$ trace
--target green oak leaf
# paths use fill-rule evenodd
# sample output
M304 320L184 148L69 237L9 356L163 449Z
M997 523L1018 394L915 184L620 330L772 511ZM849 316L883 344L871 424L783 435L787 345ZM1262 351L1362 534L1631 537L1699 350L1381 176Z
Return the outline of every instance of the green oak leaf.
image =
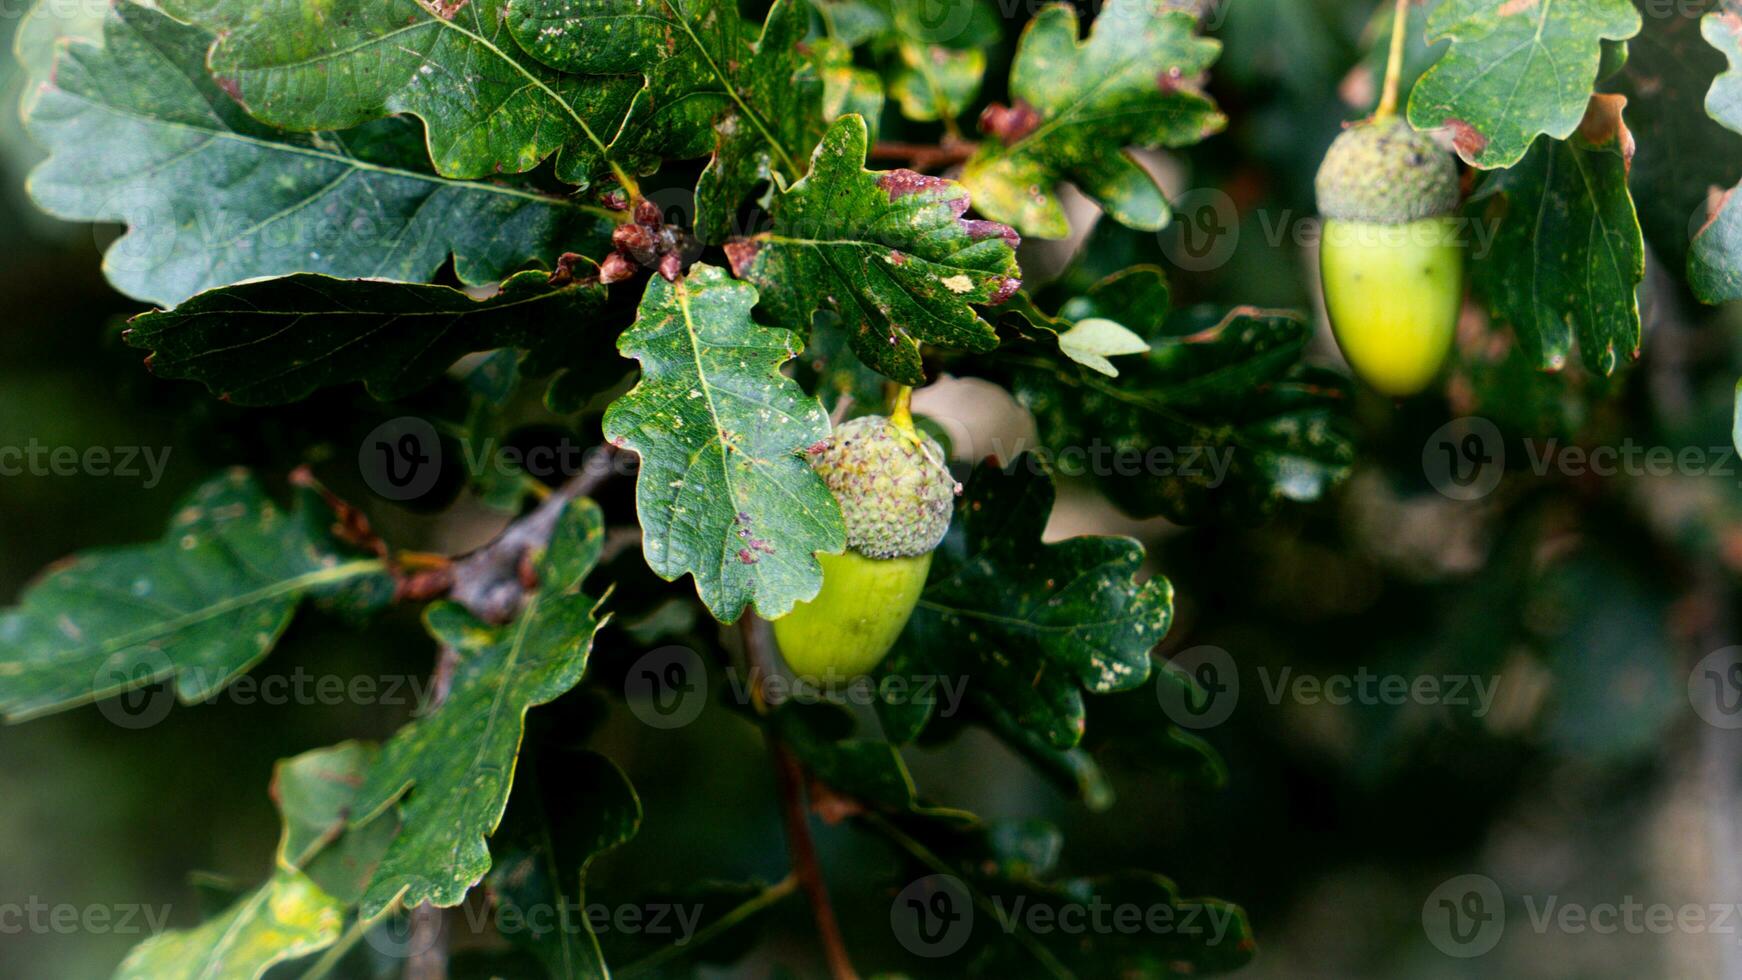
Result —
M891 78L890 87L904 116L917 121L933 121L958 117L978 96L986 67L986 58L984 49L955 50L938 45L927 46L904 42L898 49L901 66Z
M973 304L1000 304L1019 286L1015 231L995 222L965 219L969 198L961 184L904 170L874 172L864 169L868 137L862 118L850 115L832 125L816 149L808 175L772 201L772 230L727 245L734 273L758 285L763 306L777 325L807 336L815 310L834 312L861 360L891 378L914 387L925 382L919 344L981 352L997 347L997 332L974 312Z
M967 163L963 177L980 212L1040 238L1065 238L1070 230L1054 186L1067 179L1096 200L1117 222L1151 232L1165 226L1172 213L1155 179L1124 150L1131 146L1150 148L1185 146L1221 130L1227 121L1199 88L1199 78L1221 51L1218 42L1195 36L1196 18L1188 12L1159 8L1150 0L1110 0L1095 20L1087 40L1081 42L1075 9L1063 4L1046 6L1028 25L1019 44L1009 80L1015 107L982 119L992 136ZM1001 115L1004 121L988 126L988 118Z
M891 920L898 933L913 931L923 943L941 914L967 918L974 923L959 954L941 963L961 962L960 974L971 977L1044 976L1062 978L1116 977L1143 980L1228 973L1248 965L1257 951L1247 915L1239 906L1216 899L1182 897L1172 880L1138 869L1091 877L1064 877L1057 873L1064 840L1055 826L1040 820L986 822L954 815L917 814L873 821L873 828L888 838L911 861L920 892L904 891ZM1066 922L1084 922L1084 928L1059 928Z
M1643 20L1630 0L1443 0L1427 19L1429 41L1453 40L1443 57L1418 80L1409 97L1408 120L1418 129L1451 127L1457 152L1470 164L1485 169L1511 167L1522 159L1539 134L1566 139L1582 121L1602 63L1603 41L1623 41L1639 33Z
M1688 255L1689 282L1697 297L1704 302L1714 304L1742 298L1742 207L1737 201L1735 186L1712 201L1705 224L1695 233ZM1722 12L1709 14L1701 20L1701 31L1706 41L1725 55L1729 68L1714 79L1705 101L1706 111L1712 118L1731 131L1742 133L1742 13L1728 8Z
M598 940L587 918L586 880L590 863L598 856L631 840L638 831L642 817L641 803L626 776L609 759L591 752L548 750L529 765L525 789L514 797L500 830L493 839L493 865L486 880L497 906L497 921L523 923L523 928L504 929L508 939L535 957L551 977L579 980L610 977Z
M182 504L160 542L94 550L58 564L24 593L18 606L0 612L0 713L13 722L72 707L168 678L185 704L212 696L267 655L306 598L364 611L385 604L394 589L382 561L352 553L329 533L332 515L315 490L305 488L293 513L281 510L246 472L235 471L207 482Z
M805 450L828 437L829 426L819 404L779 370L798 353L792 332L754 324L750 314L758 294L752 286L732 280L722 269L699 263L679 282L651 278L636 322L618 339L621 353L642 362L642 381L609 407L603 422L605 438L640 455L636 497L646 563L666 581L692 574L701 599L718 620L732 623L752 601L761 617L775 619L818 593L822 577L815 553L837 553L845 549L845 529L839 506L804 457Z
M638 161L714 155L697 188L695 230L706 241L721 241L733 226L739 205L756 185L779 173L788 183L802 175L801 161L815 139L814 120L820 117L822 85L798 49L810 26L804 0L775 0L760 31L738 14L735 0L510 0L505 18L514 37L532 57L563 72L646 74L646 86L636 97L611 147L612 154Z
M116 970L115 980L200 980L211 976L235 980L258 980L277 964L303 957L329 947L338 940L345 925L345 906L299 872L280 869L266 884L220 915L192 929L165 932L136 947Z
M1742 158L1742 134L1725 127L1708 114L1704 102L1716 76L1723 74L1727 59L1702 37L1701 7L1714 5L1714 0L1646 18L1643 31L1627 43L1631 55L1616 79L1615 90L1629 97L1629 124L1638 139L1630 181L1634 188L1651 188L1651 193L1638 195L1635 202L1646 241L1671 269L1686 269L1690 240L1705 217L1710 189L1734 185L1737 178L1737 160Z
M203 64L211 36L134 3L119 2L109 12L103 46L73 42L60 56L52 81L29 102L26 125L51 154L30 177L28 190L39 207L65 220L122 222L132 229L107 252L104 269L115 287L137 298L170 306L206 289L246 279L302 272L361 278L428 279L453 255L463 282L490 282L565 248L603 250L610 227L600 211L504 184L455 182L430 173L417 126L404 120L386 120L343 135L278 133L253 121L212 82Z
M809 42L809 49L823 87L823 119L831 124L847 115L856 114L864 119L874 141L885 101L884 81L875 71L854 65L852 49L842 42L827 38L818 38Z
M273 772L272 793L284 825L273 874L263 885L199 927L158 934L134 949L116 972L117 980L197 980L214 977L257 980L275 965L322 950L337 942L361 883L392 837L397 822L388 814L359 829L347 830L348 813L375 753L374 746L349 742L279 761Z
M1082 737L1085 721L1083 692L1103 694L1143 685L1151 673L1150 650L1164 637L1172 618L1172 587L1163 577L1139 582L1145 549L1134 539L1090 536L1043 544L1041 536L1056 496L1051 475L1041 459L1023 453L1005 470L989 462L977 467L968 481L958 521L934 556L929 579L903 636L880 670L887 676L966 678L969 695L1004 713L1054 747L1071 748ZM930 704L916 700L884 712L885 722L898 740L915 738L930 712Z
M1488 299L1497 317L1512 326L1541 369L1553 371L1563 368L1576 338L1585 365L1596 373L1612 374L1621 359L1636 356L1642 338L1637 290L1644 276L1644 242L1627 184L1632 138L1620 121L1620 96L1597 96L1588 125L1566 142L1542 138L1520 164L1494 175L1479 196L1496 195L1486 203L1486 214L1494 221L1492 246L1473 255L1475 282Z
M1004 380L1020 403L1034 414L1045 452L1080 462L1108 497L1129 514L1190 522L1219 517L1245 521L1269 512L1283 500L1313 501L1349 474L1355 452L1345 423L1346 381L1328 371L1307 367L1300 360L1313 328L1293 313L1240 306L1227 312L1203 307L1168 318L1165 281L1159 268L1139 266L1107 278L1060 309L1063 321L1107 318L1150 340L1147 356L1125 360L1118 382L1060 358L1044 344L1031 355L1016 344L996 356L1010 368Z
M280 129L305 131L345 129L398 113L422 119L435 169L446 177L468 179L528 171L558 152L557 174L580 185L613 165L606 145L640 87L633 77L578 77L555 72L525 57L510 35L501 5L481 2L431 3L411 0L161 0L167 13L219 35L206 61L217 82L259 120ZM615 176L626 184L631 179L619 168Z
M243 405L284 404L302 399L320 387L361 380L377 399L399 399L429 385L465 354L504 347L534 347L544 338L590 329L589 316L603 304L606 290L592 278L554 284L547 273L531 271L507 279L496 294L481 300L449 286L340 279L308 274L222 287L196 296L174 309L146 314L133 320L125 339L133 346L150 350L149 365L160 378L196 380L226 400Z
M368 821L398 801L404 826L373 874L360 902L364 918L373 918L398 899L408 908L427 902L443 907L456 906L491 867L485 840L497 827L509 799L527 711L567 693L582 677L594 635L603 623L597 611L601 601L580 592L581 583L599 559L604 534L602 513L589 499L571 503L559 518L549 546L534 564L539 584L513 622L502 625L485 624L456 603L442 602L427 609L424 619L432 635L458 658L447 696L436 710L401 729L383 748L355 802L353 826Z

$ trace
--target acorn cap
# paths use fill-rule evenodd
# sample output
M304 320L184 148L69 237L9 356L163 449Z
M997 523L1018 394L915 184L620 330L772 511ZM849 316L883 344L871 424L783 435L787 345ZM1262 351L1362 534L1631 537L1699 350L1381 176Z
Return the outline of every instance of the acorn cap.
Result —
M1331 145L1317 174L1315 184L1319 213L1329 219L1395 225L1453 213L1459 204L1459 177L1453 157L1425 134L1417 132L1401 117L1362 122L1345 130Z
M909 435L882 416L865 416L839 425L821 449L812 455L811 462L843 508L849 548L867 557L879 559L919 556L933 551L948 530L959 486L949 474L942 449L934 439L915 433Z

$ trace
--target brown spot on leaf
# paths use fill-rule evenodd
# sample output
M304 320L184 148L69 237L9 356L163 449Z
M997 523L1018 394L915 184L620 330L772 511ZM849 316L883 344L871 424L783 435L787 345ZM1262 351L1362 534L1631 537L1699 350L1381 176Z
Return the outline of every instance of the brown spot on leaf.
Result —
M232 99L239 104L243 103L237 79L220 76L213 76L214 83Z
M1692 237L1697 238L1704 234L1716 220L1728 204L1735 191L1734 187L1725 189L1714 186L1708 189L1707 200L1707 219Z
M978 241L994 238L1002 238L1013 251L1021 246L1021 236L1009 225L993 221L972 219L961 222L971 238Z
M421 5L436 17L451 21L458 12L465 7L471 0L420 0Z
M738 560L743 564L756 564L760 559L749 549L740 549L737 554Z
M728 241L723 247L734 275L742 278L760 250L760 244L753 240L740 238Z
M908 169L903 168L883 172L878 179L878 186L885 191L891 201L896 201L905 196L930 190L947 190L950 186L950 182L943 178L919 173Z
M1465 121L1455 118L1447 118L1443 125L1452 131L1454 146L1459 154L1467 160L1473 159L1483 151L1489 142L1488 138Z
M898 266L905 265L908 260L907 256L899 250L892 249L888 256L888 260L893 264Z
M1587 110L1578 130L1581 137L1592 146L1605 147L1613 144L1617 145L1629 172L1635 149L1635 141L1623 118L1623 113L1628 101L1624 95L1598 93L1592 96L1587 106Z
M1015 278L1005 278L988 301L989 305L997 306L1006 302L1021 288L1022 280Z
M979 122L982 131L1008 145L1018 142L1034 131L1042 121L1039 113L1025 101L1018 99L1014 106L1005 106L999 103L992 103L982 112Z

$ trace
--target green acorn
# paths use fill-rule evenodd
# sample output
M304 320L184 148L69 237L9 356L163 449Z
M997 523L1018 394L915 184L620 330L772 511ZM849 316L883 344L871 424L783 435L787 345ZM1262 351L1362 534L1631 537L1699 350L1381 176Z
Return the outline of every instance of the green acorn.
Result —
M1322 283L1333 332L1353 371L1375 390L1397 397L1415 394L1433 382L1451 349L1463 293L1463 258L1456 213L1460 197L1457 169L1451 155L1399 117L1385 115L1350 127L1330 146L1315 181L1319 210L1324 219L1320 258Z
M818 555L825 579L817 597L774 621L774 633L786 662L801 677L838 681L858 676L875 668L899 637L916 604L929 572L931 555L948 530L959 488L947 470L943 451L936 441L917 432L902 405L894 419L871 415L840 424L820 450L813 454L812 463L840 504L846 524L848 550L842 555Z

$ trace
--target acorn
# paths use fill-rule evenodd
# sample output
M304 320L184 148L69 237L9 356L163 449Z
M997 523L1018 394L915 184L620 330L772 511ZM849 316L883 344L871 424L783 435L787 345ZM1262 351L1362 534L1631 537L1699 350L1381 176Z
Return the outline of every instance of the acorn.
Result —
M924 588L933 552L947 532L960 488L949 473L943 450L936 441L918 432L905 412L898 408L895 419L869 415L840 424L810 459L841 507L847 531L847 552L838 555L818 554L825 576L819 594L772 623L776 639L788 666L800 677L838 681L863 675L876 667L899 638Z
M1450 352L1463 296L1463 255L1457 211L1460 200L1458 171L1451 155L1399 117L1387 116L1351 126L1333 142L1317 174L1315 188L1323 225L1320 252L1322 286L1333 332L1355 374L1377 391L1395 398L1419 393L1433 381Z

